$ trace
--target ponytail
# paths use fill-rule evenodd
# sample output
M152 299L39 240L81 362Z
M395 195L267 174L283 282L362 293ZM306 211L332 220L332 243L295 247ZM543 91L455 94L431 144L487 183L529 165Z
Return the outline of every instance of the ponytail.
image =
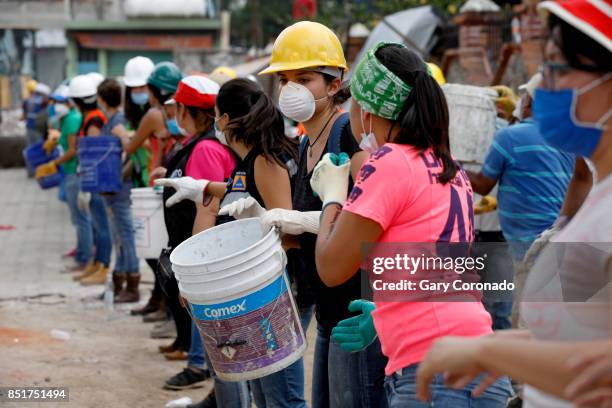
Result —
M284 120L281 114L270 99L257 84L245 79L233 79L222 86L217 97L217 107L221 115L225 114L229 115L229 122L225 129L228 138L234 142L242 143L250 148L257 146L261 148L262 154L268 161L276 163L286 168L287 159L293 159L297 161L297 144L285 136Z
M426 65L418 55L408 49L395 45L388 45L378 50L376 56L386 67L412 88L412 89L395 124L400 126L399 132L393 141L395 143L412 145L424 151L431 147L436 157L442 163L443 171L437 178L443 185L454 179L459 168L456 162L452 159L449 141L449 116L447 104L443 91L433 77L428 73Z

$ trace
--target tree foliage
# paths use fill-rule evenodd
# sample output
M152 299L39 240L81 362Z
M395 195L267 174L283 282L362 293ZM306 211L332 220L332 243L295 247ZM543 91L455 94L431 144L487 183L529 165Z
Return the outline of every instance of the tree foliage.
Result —
M289 0L220 0L221 9L232 11L232 44L247 47L263 47L284 28L294 22L291 11L293 2ZM377 22L385 16L405 9L430 4L438 10L441 14L452 15L456 13L462 1L458 0L318 0L318 14L316 20L338 31L346 31L353 23L362 23L372 29Z

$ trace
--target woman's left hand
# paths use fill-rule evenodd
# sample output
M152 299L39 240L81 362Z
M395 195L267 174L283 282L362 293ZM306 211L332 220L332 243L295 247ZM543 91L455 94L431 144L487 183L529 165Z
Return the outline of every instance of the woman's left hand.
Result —
M350 159L346 153L341 153L338 155L331 153L326 153L315 167L310 182L313 192L317 194L325 206L326 204L334 202L343 205L347 198L350 169Z
M448 387L459 389L463 388L473 381L476 377L486 371L478 362L478 357L481 352L483 342L488 341L486 337L478 338L471 338L448 336L435 341L424 360L420 363L417 373L417 396L424 401L430 401L430 384L437 373L444 373L445 381ZM497 380L498 375L487 372L485 377L472 393L475 397L483 393L486 388Z
M173 188L177 191L166 201L166 207L170 207L186 199L193 201L200 204L204 202L205 191L207 186L210 182L208 180L202 179L197 180L187 176L186 177L174 178L161 178L155 180L155 185L166 187Z

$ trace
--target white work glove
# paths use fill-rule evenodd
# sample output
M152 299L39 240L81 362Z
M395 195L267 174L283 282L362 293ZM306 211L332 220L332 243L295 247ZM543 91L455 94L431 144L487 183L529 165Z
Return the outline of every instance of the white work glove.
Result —
M339 155L327 153L315 167L310 182L313 192L316 193L323 203L323 208L330 203L337 203L342 206L347 198L350 168L350 159L346 153L340 153Z
M91 193L89 192L85 192L79 191L77 195L77 208L81 211L85 212L89 212L89 207L91 199Z
M176 192L166 201L166 207L170 207L186 199L193 201L200 204L204 203L205 190L210 181L204 179L196 180L190 177L182 177L180 178L163 178L155 180L155 184L159 186L175 188Z
M305 232L314 234L318 234L319 230L319 220L321 212L319 211L302 212L295 210L291 210L276 208L265 212L261 218L261 220L264 230L267 230L273 226L275 226L279 228L281 232L291 235L300 235Z
M222 207L219 212L219 215L227 215L239 220L240 219L251 218L258 217L258 218L262 217L266 210L262 207L259 204L253 197L245 197L247 198L242 198Z

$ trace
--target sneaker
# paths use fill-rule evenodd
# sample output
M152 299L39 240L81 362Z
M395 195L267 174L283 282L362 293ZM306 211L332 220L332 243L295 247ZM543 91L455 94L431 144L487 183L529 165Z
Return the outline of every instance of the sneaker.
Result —
M164 387L165 389L178 390L182 390L202 387L204 383L210 376L207 370L194 369L187 367L181 372L172 377L165 382Z
M165 322L168 318L168 314L165 309L161 308L154 312L143 316L143 322L147 323L160 322Z
M175 338L177 334L176 327L175 323L173 319L169 319L164 322L160 323L153 328L151 332L150 337L154 339Z
M206 397L206 398L198 403L194 404L187 405L187 407L185 408L217 408L217 404L215 395L214 390Z
M68 258L72 257L73 259L76 255L77 249L76 247L66 253L62 255L62 258Z

